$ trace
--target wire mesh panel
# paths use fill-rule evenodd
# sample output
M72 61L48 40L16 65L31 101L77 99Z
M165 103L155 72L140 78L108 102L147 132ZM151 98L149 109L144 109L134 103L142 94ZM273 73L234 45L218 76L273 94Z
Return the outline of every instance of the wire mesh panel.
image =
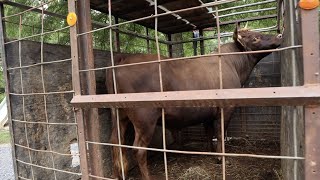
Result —
M110 179L220 179L237 178L257 179L267 177L280 178L280 160L293 161L294 178L304 158L294 147L297 147L297 118L292 123L293 135L293 153L280 153L279 142L279 126L280 106L286 105L295 109L297 105L319 105L319 86L280 87L278 65L273 59L255 66L262 58L271 53L291 52L293 56L303 45L294 41L279 46L282 39L290 39L286 34L282 35L286 18L280 18L284 10L289 16L295 13L282 7L282 1L269 0L261 1L248 0L200 1L133 0L115 1L70 1L64 3L64 14L76 12L78 21L75 25L68 26L60 19L65 17L48 11L51 3L56 3L61 1L50 1L36 5L32 8L18 5L26 11L11 14L7 12L2 18L5 25L17 26L17 31L3 33L15 35L13 39L3 39L3 55L8 84L7 93L11 109L11 126L14 139L14 156L17 169L17 176L21 179L34 179L46 177L53 179ZM206 143L177 146L171 142L178 139L174 133L189 126L203 124L206 131L190 130L185 138L189 140L199 135ZM275 138L276 142L272 144L266 141L256 142L247 140L251 135L268 139ZM28 24L25 19L31 17L38 18L38 24ZM269 81L263 78L263 72L272 69ZM243 25L246 21L255 28L249 30ZM310 107L306 117L315 118ZM70 45L70 47L48 44L44 42ZM70 30L70 38L65 36L66 30ZM46 22L58 25L46 27ZM233 139L229 137L241 136L246 138ZM73 162L80 158L80 165ZM214 136L216 139L215 144L211 143ZM256 77L250 76L252 70ZM69 105L70 100L76 108ZM263 35L266 31L272 35ZM49 19L50 14L56 19ZM233 118L230 125L230 119L233 113ZM290 27L291 33L294 27Z
M197 66L192 69L186 64L199 60L201 65L199 57L209 61L209 58L215 59L217 83L212 89L229 89L230 82L224 80L231 74L225 74L223 69L231 65L226 63L228 56L249 57L257 58L274 51L284 51L302 47L294 44L274 50L280 44L265 49L247 48L240 39L248 36L237 35L240 31L236 30L233 37L235 43L239 42L245 48L237 52L225 52L225 46L221 46L221 32L220 23L225 25L235 20L231 18L227 18L225 22L221 23L219 19L247 13L260 13L264 16L256 19L273 18L273 15L265 12L276 10L275 6L262 9L248 10L241 12L233 12L219 15L219 7L232 2L228 1L211 2L193 6L171 9L166 8L166 3L161 1L140 1L139 7L155 7L147 9L141 17L141 12L126 8L126 12L121 12L118 6L122 6L120 2L109 2L104 4L94 1L91 5L99 7L102 11L109 12L109 25L103 27L78 34L80 37L95 33L102 30L109 29L110 39L114 36L111 29L132 23L138 23L149 27L154 23L155 33L155 38L157 54L153 55L138 54L112 57L112 66L101 68L81 70L78 72L83 73L94 71L107 70L108 91L116 95L100 95L76 96L72 101L76 107L109 107L113 108L113 126L110 144L86 140L90 144L113 146L114 173L115 177L128 178L128 166L127 153L128 149L133 149L141 173L142 179L151 179L151 174L147 165L146 150L162 152L163 165L160 169L164 173L158 176L167 179L174 177L168 169L170 165L168 158L173 153L204 155L219 155L223 163L213 171L221 171L217 175L226 180L228 174L226 157L250 157L272 159L283 159L302 160L304 157L281 156L277 153L272 155L262 151L261 155L234 152L225 152L224 136L230 114L230 106L260 105L281 105L295 103L280 99L268 102L264 102L263 98L268 99L269 94L281 94L280 88L252 89L251 91L261 91L257 96L256 103L246 101L246 97L242 96L244 100L237 101L236 95L228 98L224 95L219 103L215 103L196 93L211 93L217 96L223 92L231 94L241 90L226 90L183 92L164 92L167 91L194 90L198 89L185 89L173 86L170 81L175 81L175 77L169 75L168 64L176 64L174 71L178 76L179 69L185 68L183 76L192 83L197 83L192 77ZM217 121L218 152L182 151L170 149L166 142L165 128L170 128L171 123L177 120L172 108L176 107L193 106L190 111L198 109L194 107L210 106ZM182 32L184 28L191 29L197 28L197 24L190 21L181 14L191 11L201 9L212 13L213 24L217 26L215 30L217 40L215 41L217 49L213 54L194 56L190 58L168 58L161 56L160 51L158 31L165 32L171 31L175 32L178 28ZM153 135L153 129L157 124L162 126L162 148L152 148L148 147ZM132 146L124 144L126 127L129 122L133 124L135 131L135 139ZM179 25L163 29L162 23L166 16L175 17L179 21L184 21L189 27ZM121 18L122 14L126 21L113 24L112 16L115 11ZM240 85L232 88L240 88L249 75L245 76L240 75ZM242 8L275 1L267 1L262 3L253 3L249 5L237 5ZM105 177L100 177L89 170L89 177L108 179ZM273 27L259 30L277 30L279 24L275 24ZM110 42L111 57L113 54L113 41ZM255 37L251 37L250 41L262 41ZM169 52L173 43L168 43ZM256 18L244 19L252 22ZM179 61L187 61L179 66ZM197 72L205 72L205 67ZM281 34L275 38L282 39ZM247 62L253 64L252 68L257 62ZM235 62L234 67L241 66ZM243 91L250 93L249 88ZM156 165L155 161L148 166ZM226 35L232 37L232 32ZM266 97L262 96L264 90ZM207 80L204 77L201 81ZM135 14L130 17L130 13ZM194 55L198 54L194 50ZM177 80L176 84L181 83Z
M46 16L44 12L48 7L57 2L51 1L46 2L34 2L35 7L23 6L12 7L10 3L2 8L2 45L2 57L4 65L4 72L6 76L8 104L11 110L10 115L10 124L13 137L14 162L16 165L16 174L17 179L37 179L41 178L52 179L76 179L80 177L81 173L79 170L79 156L77 130L77 124L74 115L73 108L69 103L73 96L74 91L72 85L70 48L59 45L46 44L45 42L65 44L62 39L63 36L69 42L68 31L69 27L51 17ZM57 25L54 27L47 28L49 23ZM31 22L36 24L27 24Z

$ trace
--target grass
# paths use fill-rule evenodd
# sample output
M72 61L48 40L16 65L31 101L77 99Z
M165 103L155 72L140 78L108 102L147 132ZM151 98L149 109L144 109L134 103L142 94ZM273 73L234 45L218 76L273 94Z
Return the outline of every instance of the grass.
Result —
M5 144L10 143L10 135L9 131L5 130L0 130L0 144Z

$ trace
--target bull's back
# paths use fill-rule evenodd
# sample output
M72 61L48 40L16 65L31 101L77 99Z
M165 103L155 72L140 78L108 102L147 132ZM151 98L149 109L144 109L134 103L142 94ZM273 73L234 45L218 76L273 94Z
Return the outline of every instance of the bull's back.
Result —
M161 64L162 82L164 91L200 90L215 89L220 88L219 73L219 65L217 59L213 57L207 57L205 58L200 58L192 60L183 60L163 62ZM160 87L159 68L159 63L148 63L146 62L157 61L159 56L155 55L136 54L136 55L127 56L120 60L119 61L119 65L132 64L138 63L140 65L132 65L125 67L121 67L116 69L117 88L119 93L128 93L151 92L157 92L161 91ZM239 87L239 79L233 69L227 65L223 65L223 83L225 88L235 88ZM165 57L161 57L161 59L165 59Z

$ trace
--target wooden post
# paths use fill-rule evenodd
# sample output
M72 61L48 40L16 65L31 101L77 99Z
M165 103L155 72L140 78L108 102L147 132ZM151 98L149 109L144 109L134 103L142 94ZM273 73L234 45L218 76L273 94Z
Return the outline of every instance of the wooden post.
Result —
M147 45L147 51L149 55L151 53L150 44L150 40L148 39L146 39ZM149 30L146 26L146 36L149 37Z
M200 39L201 37L200 44L200 51L201 55L204 55L205 54L204 41L202 38L203 38L203 29L200 29L199 31Z
M79 50L80 60L80 69L90 69L94 68L93 44L92 35L91 33L87 33L89 34L82 35L78 37ZM86 127L87 139L91 141L97 142L101 142L100 136L102 124L98 117L98 108L92 108L84 110L84 115ZM77 5L78 25L79 33L87 32L92 30L92 26L90 10L90 1L77 1ZM91 175L92 174L96 176L104 176L103 165L102 151L102 147L98 145L88 145ZM96 95L96 84L95 71L90 71L85 74L81 74L81 86L82 94Z
M115 31L115 41L114 41L116 52L120 53L121 52L120 45L120 40L119 31ZM118 24L119 22L119 18L118 17L114 17L115 19L115 24Z
M171 42L172 40L172 35L171 34L167 34L168 45L167 43L168 47L168 53L170 58L174 57L173 56L173 50Z
M319 77L320 69L319 37L319 15L318 8L311 10L305 10L301 9L301 19L302 37L303 53L304 75L304 86L319 86L320 81ZM320 106L305 106L305 171L305 180L311 180L320 179L320 143L319 139L320 135Z

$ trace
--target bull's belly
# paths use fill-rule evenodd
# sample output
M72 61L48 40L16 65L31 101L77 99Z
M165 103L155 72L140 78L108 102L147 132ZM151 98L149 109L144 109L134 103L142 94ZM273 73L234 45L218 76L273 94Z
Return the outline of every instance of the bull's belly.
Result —
M165 118L166 128L173 129L179 129L203 123L203 122L212 120L216 119L217 115L217 109L215 108L166 108L165 111ZM158 125L161 125L161 118L158 122Z

